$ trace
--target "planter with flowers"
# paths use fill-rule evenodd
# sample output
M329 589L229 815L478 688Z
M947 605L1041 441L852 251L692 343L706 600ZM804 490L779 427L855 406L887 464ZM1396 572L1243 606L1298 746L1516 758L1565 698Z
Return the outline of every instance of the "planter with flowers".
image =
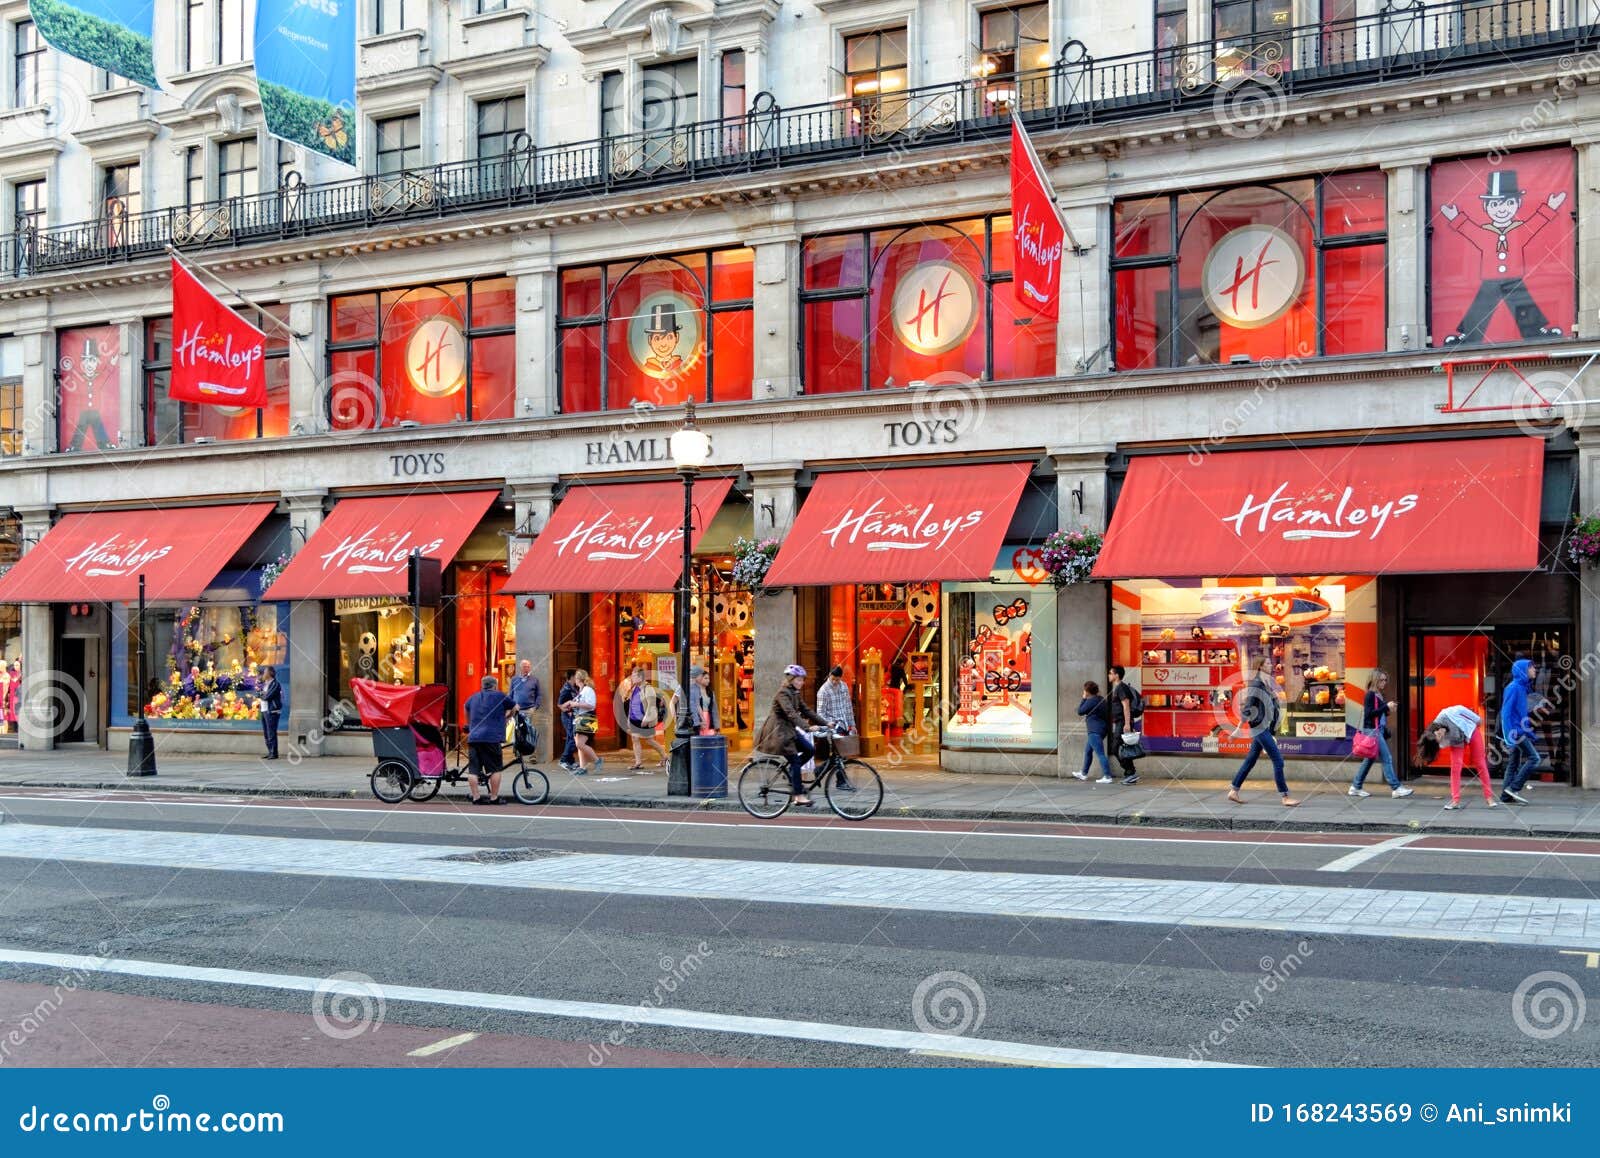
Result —
M264 596L266 592L279 577L290 561L288 555L280 554L275 561L265 564L260 568L259 581L259 592Z
M1594 565L1600 562L1600 514L1593 514L1575 518L1575 523L1568 540L1568 556L1575 564Z
M761 593L765 588L765 578L781 544L778 538L769 538L757 541L741 537L736 539L733 548L732 582L735 586L754 593Z
M1046 537L1040 552L1043 565L1053 586L1059 589L1089 581L1103 544L1103 536L1095 531L1084 529L1075 531L1057 531Z

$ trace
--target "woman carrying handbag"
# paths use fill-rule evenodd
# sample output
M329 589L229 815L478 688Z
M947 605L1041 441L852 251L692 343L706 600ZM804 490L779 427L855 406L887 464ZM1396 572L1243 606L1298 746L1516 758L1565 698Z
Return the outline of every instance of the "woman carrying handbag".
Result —
M1352 797L1365 798L1372 794L1362 787L1375 761L1381 762L1384 776L1395 798L1413 796L1413 789L1404 786L1397 775L1391 750L1388 743L1388 719L1396 704L1384 698L1389 676L1382 669L1374 669L1368 681L1364 702L1362 728L1352 740L1352 753L1362 759L1347 794Z

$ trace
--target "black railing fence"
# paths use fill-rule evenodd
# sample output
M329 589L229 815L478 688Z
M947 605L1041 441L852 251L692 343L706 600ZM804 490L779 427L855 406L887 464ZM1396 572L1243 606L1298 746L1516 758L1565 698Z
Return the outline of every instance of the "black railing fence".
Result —
M1426 5L1419 0L1348 20L1274 29L1098 59L1080 41L1069 41L1050 68L1008 75L982 74L952 82L784 108L767 92L758 95L745 115L541 148L521 133L505 154L320 184L303 183L293 172L279 189L192 206L131 212L112 202L97 220L37 229L21 221L0 248L0 274L17 277L146 257L170 245L186 250L218 248L493 208L569 200L855 156L874 157L923 146L1002 138L1014 108L1033 130L1048 131L1210 106L1223 119L1270 115L1275 103L1292 95L1465 68L1600 50L1600 0L1499 0ZM1600 59L1574 55L1573 72L1596 72Z

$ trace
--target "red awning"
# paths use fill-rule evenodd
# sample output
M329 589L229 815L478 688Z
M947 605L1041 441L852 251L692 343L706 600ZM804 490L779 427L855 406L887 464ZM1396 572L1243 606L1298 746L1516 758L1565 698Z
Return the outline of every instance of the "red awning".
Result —
M1379 574L1527 570L1537 565L1544 442L1538 438L1519 436L1160 456L1133 459L1094 576L1100 578L1210 577L1237 575Z
M907 468L825 474L817 479L765 580L773 586L987 579L1032 466L1026 462L986 465Z
M124 602L138 599L140 573L145 575L147 601L196 599L275 507L273 501L219 506L100 511L66 514L0 580L0 603Z
M495 489L465 492L413 494L342 499L263 596L264 600L293 600L372 596L405 596L407 592L407 557L415 549L447 566L500 492Z
M667 591L676 587L682 564L683 483L674 481L571 487L503 590L513 593ZM698 481L693 488L694 530L691 548L699 542L732 485L731 478Z

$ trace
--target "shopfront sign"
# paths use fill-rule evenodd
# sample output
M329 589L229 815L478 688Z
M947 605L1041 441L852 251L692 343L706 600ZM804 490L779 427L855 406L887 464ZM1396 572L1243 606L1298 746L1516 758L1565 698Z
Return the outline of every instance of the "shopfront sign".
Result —
M1305 281L1305 263L1300 247L1286 232L1271 225L1251 224L1235 229L1220 239L1207 254L1202 271L1202 288L1206 303L1216 317L1231 326L1248 329L1267 325L1287 312L1298 300Z
M1148 688L1210 686L1211 674L1209 667L1186 667L1157 666L1140 668L1141 686Z
M427 397L438 398L455 394L464 387L466 372L466 340L459 325L449 317L435 316L419 324L406 342L406 373L413 388Z
M447 461L444 452L425 452L421 453L395 454L388 455L392 477L403 478L434 476L441 476L445 474Z
M901 276L893 296L892 316L895 332L902 344L920 355L936 355L949 351L966 340L978 320L980 297L976 284L966 271L952 262L935 260L922 263Z
M347 597L334 600L336 615L358 614L396 610L407 606L405 599L394 597Z
M958 443L963 420L954 417L939 419L924 419L902 422L888 422L883 424L889 449L953 445Z
M585 442L585 466L600 466L642 464L670 465L672 461L669 436L662 437L618 438ZM711 452L715 456L714 441Z

